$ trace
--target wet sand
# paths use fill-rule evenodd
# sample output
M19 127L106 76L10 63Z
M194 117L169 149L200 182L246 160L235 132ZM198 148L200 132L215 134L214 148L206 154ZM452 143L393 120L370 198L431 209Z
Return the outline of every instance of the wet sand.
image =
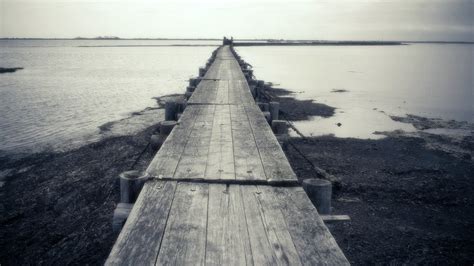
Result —
M319 177L313 166L321 168L338 178L333 197L333 213L350 215L352 220L328 225L338 243L353 265L381 263L461 264L472 264L474 245L472 228L474 224L474 187L471 180L474 175L473 152L474 142L472 134L460 137L442 136L429 133L429 127L418 133L392 132L378 132L388 137L379 140L343 139L330 136L291 138L286 154L299 178ZM112 232L111 221L113 211L119 199L118 174L126 170L144 170L156 152L148 146L149 136L156 130L157 122L163 119L163 110L158 106L133 114L129 118L103 125L100 141L70 151L58 153L41 153L18 158L5 154L0 155L0 181L7 181L0 189L1 208L0 229L0 261L1 265L26 264L102 264L107 257L117 235ZM291 121L300 121L313 116L330 117L336 108L310 101L299 101L289 96L288 90L276 89L270 93L281 102L281 115ZM436 128L441 122L428 119L423 128L433 122ZM411 117L409 123L421 123L425 120ZM463 125L469 130L472 125ZM451 122L456 127L459 123Z

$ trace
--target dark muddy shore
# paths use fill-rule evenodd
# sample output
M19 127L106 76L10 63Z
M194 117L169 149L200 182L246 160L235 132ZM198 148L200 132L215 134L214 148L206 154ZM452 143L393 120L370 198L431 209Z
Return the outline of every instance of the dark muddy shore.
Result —
M62 152L38 153L27 156L12 155L5 153L0 153L0 181L7 181L0 189L0 265L44 264L49 265L81 264L103 265L117 236L112 230L111 219L116 205L119 200L119 185L117 177L121 172L132 169L144 171L156 152L148 145L150 136L157 129L157 123L165 118L162 106L163 98L157 98L158 107L146 109L140 112L132 113L130 117L101 126L101 140L70 151ZM168 97L182 97L176 95Z
M343 139L330 136L306 138L291 138L286 154L299 178L316 177L314 165L341 179L333 192L334 214L349 214L352 220L328 225L345 254L353 265L380 264L472 264L474 256L473 228L474 222L473 204L474 187L471 183L474 172L472 157L474 139L472 135L458 138L442 137L424 131L419 133L381 132L389 137L377 140ZM131 169L144 170L156 152L148 146L149 137L156 128L156 123L162 119L162 109L151 108L134 114L131 118L103 125L103 140L67 152L35 154L19 159L4 154L0 155L0 179L7 181L0 190L0 264L5 265L30 264L102 264L107 257L117 235L112 232L111 219L113 211L119 199L118 173ZM306 120L311 116L331 117L336 108L310 101L299 101L289 97L289 90L275 89L270 93L281 102L281 115L292 121ZM408 123L423 123L423 130L440 126L440 122L409 117Z
M404 117L392 116L393 120L413 124L419 131L410 133L401 131L387 132L376 132L388 137L377 140L367 140L348 138L337 138L332 136L291 138L289 148L285 152L299 179L319 177L313 166L323 169L338 179L333 192L333 214L348 214L352 221L327 224L333 235L350 262L355 265L389 264L394 265L410 264L447 265L473 265L474 258L474 187L472 183L474 176L474 125L465 122L447 121L408 115ZM281 97L287 95L288 91L277 89L270 93L281 103L282 112L290 121L305 120L309 114L326 117L334 111L325 105ZM467 135L442 135L429 133L431 129L440 131L463 130Z

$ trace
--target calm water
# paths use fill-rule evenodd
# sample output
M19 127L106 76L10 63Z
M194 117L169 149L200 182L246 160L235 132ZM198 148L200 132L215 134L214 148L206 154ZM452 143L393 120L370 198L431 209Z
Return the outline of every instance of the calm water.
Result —
M134 111L139 111L149 106L156 106L156 102L152 97L175 93L183 93L187 84L187 79L197 74L198 67L205 63L210 54L215 47L106 47L82 48L77 45L130 44L130 41L21 41L17 43L10 41L0 41L0 67L25 67L20 71L0 75L0 150L19 152L37 151L48 147L59 149L76 146L98 133L98 127L107 122L125 117ZM140 44L169 44L169 42L148 41Z
M279 84L279 87L286 88L298 93L293 96L300 99L311 99L337 108L335 116L328 118L314 118L310 121L296 123L297 127L306 135L315 135L334 134L340 137L377 138L372 132L399 129L414 130L413 126L392 121L387 114L398 115L413 114L423 116L474 122L474 94L473 71L474 45L466 45L450 44L446 45L426 44L415 44L403 46L324 46L302 47L241 47L237 49L240 55L254 66L254 74L259 78ZM333 93L332 89L344 89L348 91L344 93ZM336 123L343 123L340 128Z
M132 112L156 105L152 97L183 92L188 78L197 74L198 67L205 63L214 47L159 47L155 45L189 44L216 45L220 42L200 41L59 41L0 41L0 67L22 67L26 69L13 73L0 75L0 150L19 152L39 151L49 147L59 150L77 146L98 134L98 127L105 123L126 117ZM243 47L238 49L242 56L254 66L254 72L258 78L277 83L282 87L295 91L297 98L312 99L338 108L334 117L326 119L318 118L296 124L306 134L334 134L341 137L375 137L372 132L378 130L413 129L410 125L394 122L386 115L411 113L426 116L473 121L473 45L410 45L409 46L371 47L350 46L340 47L323 46L319 47ZM347 89L347 93L331 93L331 89ZM114 46L110 47L82 47L78 46ZM343 123L341 127L335 126L338 122Z

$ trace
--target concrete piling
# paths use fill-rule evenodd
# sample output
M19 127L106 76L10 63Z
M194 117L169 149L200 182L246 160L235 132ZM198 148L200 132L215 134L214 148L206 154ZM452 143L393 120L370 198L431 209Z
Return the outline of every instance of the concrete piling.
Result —
M119 203L114 211L112 223L112 228L114 232L119 232L122 228L126 221L133 207L133 204L127 203Z
M272 120L271 125L272 130L274 133L275 134L279 135L284 134L288 134L288 126L286 121L282 120Z
M332 185L330 181L322 179L317 179L312 178L303 180L303 187L306 192L308 196L311 200L320 214L330 214L331 212Z
M195 91L196 87L192 86L187 86L186 90L187 92L191 92L191 93Z
M173 129L177 124L177 122L175 121L163 121L160 125L159 130L160 128L160 134L164 135L166 136L170 134Z
M175 121L162 121L159 126L159 134L153 134L150 138L150 143L153 149L157 149L161 148L167 137L171 132L174 127L178 123ZM181 114L181 113L176 114L178 121Z
M166 137L160 134L152 134L150 138L150 144L152 148L156 150L160 148L166 138Z
M269 112L269 105L268 103L258 102L257 103L258 107L262 110L261 111L265 112Z
M167 121L171 121L176 120L176 115L178 111L178 107L177 102L173 101L167 101L165 104L165 120Z
M263 114L268 123L272 122L271 121L271 116L270 112L266 111L264 111Z
M186 91L184 97L185 95L185 97L188 101L192 95L192 92Z
M136 170L126 171L119 175L120 181L120 203L134 203L138 196L142 188L145 181L147 180L148 176L139 171Z
M202 67L200 67L199 70L199 77L204 77L205 73L206 73L206 69Z
M270 102L269 105L269 110L271 114L271 119L274 120L278 120L279 118L279 108L280 104L277 102Z
M189 85L192 86L197 87L200 82L203 79L199 77L195 78L193 78L189 79Z

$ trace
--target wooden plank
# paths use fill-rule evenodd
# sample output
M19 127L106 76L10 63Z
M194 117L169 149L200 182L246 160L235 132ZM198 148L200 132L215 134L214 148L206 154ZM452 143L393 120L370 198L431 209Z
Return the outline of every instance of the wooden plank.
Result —
M195 122L201 109L188 106L181 117L179 124L175 126L175 127L153 159L146 171L149 175L159 177L173 177L177 166L185 147L188 138L191 133Z
M290 165L285 155L272 132L268 124L259 109L251 106L246 106L245 108L258 149L267 180L271 181L280 180L298 180Z
M230 116L230 105L215 105L216 110L214 116L211 138L209 148L209 154L207 161L205 175L205 179L235 179L234 155L233 150L233 143Z
M219 104L229 104L229 94L228 81L226 80L220 80L217 89L217 93L216 98L214 103Z
M274 199L271 191L262 191L256 186L241 186L245 207L246 216L252 248L252 254L257 265L263 264L294 265L300 265L301 263L292 239L288 231L282 214L278 208L273 203Z
M263 166L248 119L245 110L242 106L230 106L232 129L235 170L236 179L251 180L266 180L266 176L264 171Z
M188 104L201 103L212 103L216 101L217 91L219 80L202 80L198 85L198 87L197 87L188 101Z
M157 258L156 265L200 265L204 264L205 258L207 217L208 197L208 185L196 183L180 183L177 188L160 250Z
M192 107L201 109L200 113L196 118L196 120L189 136L175 172L174 177L176 179L184 178L187 179L203 179L205 176L206 165L208 160L209 147L213 125L214 114L216 106L212 105L207 105L203 106L194 106Z
M208 229L206 249L206 265L253 265L252 254L250 248L250 244L240 191L240 186L234 185L210 185L209 190L209 198Z
M172 181L155 181L153 182L147 182L144 186L129 216L125 225L117 239L115 244L105 264L106 265L154 265L160 246L163 235L176 188L176 182Z
M287 226L302 262L306 265L349 265L348 261L340 249L335 240L323 222L317 211L304 191L301 187L283 188L259 186L259 189L266 193L273 193L275 196L275 200L279 205L286 222Z

